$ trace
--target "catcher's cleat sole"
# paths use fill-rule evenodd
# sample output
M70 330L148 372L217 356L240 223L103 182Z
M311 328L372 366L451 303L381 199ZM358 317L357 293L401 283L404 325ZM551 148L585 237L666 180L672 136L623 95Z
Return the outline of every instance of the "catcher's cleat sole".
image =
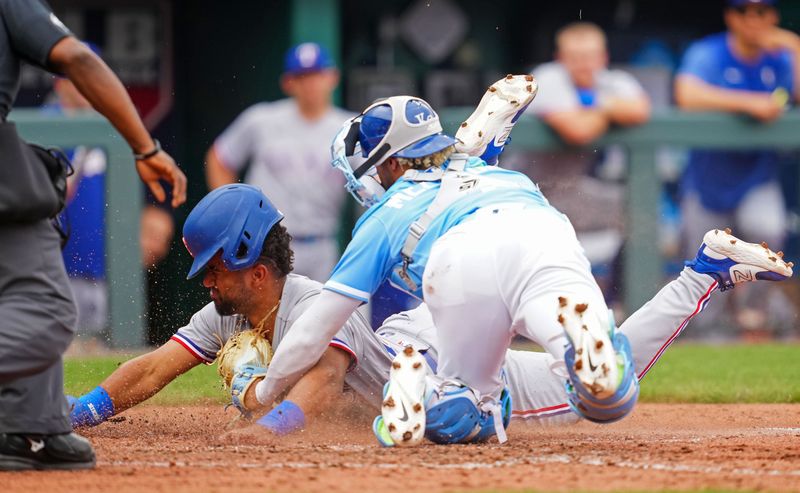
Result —
M730 229L720 230L715 228L704 235L703 242L695 258L686 265L697 272L710 275L718 282L720 290L725 290L733 288L735 284L760 280L780 281L793 276L793 263L784 261L782 252L773 252L765 242L758 244L745 242L732 235Z
M381 410L381 416L386 432L395 446L411 446L419 444L424 436L426 420L424 401L426 386L426 376L427 372L424 357L409 345L394 358L391 365L389 380L384 389L384 398ZM387 442L376 430L376 435L381 443ZM377 418L373 428L379 424Z
M517 120L536 96L539 87L532 75L509 75L490 86L482 98L477 108L466 121L461 124L455 136L458 141L456 145L456 150L474 156L488 157L496 157L502 150Z
M578 379L580 384L596 398L601 399L612 396L619 385L621 376L620 369L620 363L609 336L610 323L598 315L596 310L589 310L588 303L576 303L564 297L559 297L558 321L564 329L575 351L574 372Z

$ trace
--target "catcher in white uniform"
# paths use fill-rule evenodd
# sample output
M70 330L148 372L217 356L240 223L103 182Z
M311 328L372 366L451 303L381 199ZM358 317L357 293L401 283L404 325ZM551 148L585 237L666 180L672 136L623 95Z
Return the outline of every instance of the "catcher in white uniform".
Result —
M439 359L435 379L427 379L422 356L410 347L395 357L374 431L383 445L416 445L424 437L441 444L482 441L496 434L502 443L511 412L511 394L503 382L502 368L512 337L518 333L540 344L561 368L568 404L575 413L597 422L611 422L630 413L638 395L638 377L627 337L614 326L570 223L549 205L536 186L521 174L499 169L466 154L453 154L457 142L465 150L491 147L491 141L513 122L535 95L535 83L529 75L519 87L512 75L492 86L474 115L462 125L464 138L460 142L444 134L436 114L427 103L415 97L399 96L377 101L345 124L332 145L335 166L343 172L354 197L369 208L356 225L351 242L313 305L300 317L273 358L265 378L256 385L257 401L269 406L286 387L294 383L321 356L324 342L386 278L427 302L435 325ZM711 232L694 268L725 279L746 260L769 277L783 278L792 272L778 255L754 246L742 258L729 258L738 240ZM534 377L525 373L523 387L537 383Z
M203 362L211 363L224 344L235 334L250 328L259 329L276 349L293 323L318 297L321 284L291 274L291 250L278 213L261 193L241 184L212 192L191 213L184 230L187 247L196 255L190 278L205 268L204 281L214 301L202 309L161 348L124 364L93 391L73 401L72 421L75 426L93 426L155 394L178 375ZM288 393L282 402L247 431L282 435L303 427L308 418L327 408L345 383L378 409L383 385L388 378L391 359L409 345L416 349L433 372L438 364L436 333L426 305L417 309L390 317L375 335L359 312L354 313L334 337L320 360ZM620 327L634 345L633 359L640 379L706 303L714 290L731 288L733 283L761 278L781 279L791 274L791 268L766 248L737 241L725 232L710 232L696 259L682 274ZM507 351L503 372L514 403L512 417L539 423L573 422L580 418L569 409L563 378L552 373L557 361L546 353ZM256 407L251 385L263 374L269 358L268 349L261 367L238 372L238 379L249 385L233 390L233 403L246 414Z

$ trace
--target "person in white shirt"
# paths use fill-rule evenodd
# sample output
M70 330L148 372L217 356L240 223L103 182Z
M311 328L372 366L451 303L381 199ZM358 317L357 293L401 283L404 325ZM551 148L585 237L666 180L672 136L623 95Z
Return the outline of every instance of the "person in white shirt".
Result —
M239 173L249 164L243 181L260 188L285 215L284 223L293 238L295 272L319 281L327 279L339 255L336 237L345 196L344 178L330 166L329 145L344 120L352 115L332 105L332 94L339 81L339 74L330 55L325 48L315 43L302 43L289 50L286 56L284 72L281 78L281 89L290 97L279 101L258 103L247 109L216 139L206 156L206 177L210 190L238 181Z

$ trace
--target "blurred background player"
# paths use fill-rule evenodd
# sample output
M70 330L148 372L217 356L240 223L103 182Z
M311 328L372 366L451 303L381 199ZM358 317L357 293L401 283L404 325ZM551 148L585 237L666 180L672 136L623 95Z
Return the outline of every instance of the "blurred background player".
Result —
M329 144L344 120L352 115L332 105L332 94L339 81L339 73L329 52L317 43L302 43L290 49L285 56L284 72L281 78L281 88L289 98L273 102L256 104L240 115L216 140L206 155L206 176L210 190L237 181L239 174L250 164L243 181L262 189L285 215L285 225L294 239L295 272L317 280L326 280L339 255L337 235L345 194L343 177L330 166Z
M109 293L106 278L105 251L105 177L107 161L105 151L96 147L78 146L72 149L64 149L72 164L75 173L69 177L67 204L62 214L62 221L66 226L69 236L62 252L77 308L76 337L69 349L72 354L93 353L108 348L105 338L109 323L108 302ZM167 255L174 230L173 218L170 212L159 205L151 194L147 193L147 204L142 211L140 222L140 244L142 255L142 264L145 269L151 269ZM93 111L92 106L69 79L56 77L53 84L53 99L45 104L43 111L47 114L73 116ZM91 43L85 43L96 55L101 56L99 48Z
M95 453L88 441L73 432L63 391L63 353L74 336L76 316L74 302L61 255L59 236L48 217L32 217L15 222L4 221L6 217L0 216L0 301L0 470L40 469L77 469L94 467ZM42 166L29 158L22 164L23 148L13 123L5 121L19 89L20 69L23 60L70 79L96 110L108 118L130 146L137 171L160 202L167 198L159 179L173 186L171 205L175 208L185 201L186 179L173 160L148 133L123 85L106 64L75 37L42 1L5 0L0 2L0 134L2 138L0 159L16 159L12 162L2 162L3 166ZM25 177L6 176L0 184L8 189L24 183ZM14 212L14 204L5 203L5 209Z
M565 26L558 31L555 38L556 52L554 61L535 67L533 74L539 84L539 93L535 104L530 106L528 112L541 118L569 145L584 146L595 141L614 125L630 126L645 123L651 114L649 98L637 80L631 75L620 70L610 70L606 36L597 25L587 22L577 22ZM611 170L613 164L621 165L621 153L617 148L599 152L595 149L563 151L557 154L538 154L528 157L533 162L529 175L541 188L552 204L570 218L598 278L607 296L611 293L609 268L615 259L623 242L624 224L624 186L602 176L605 170ZM617 179L622 178L620 169L615 169Z
M779 119L790 101L797 101L800 94L798 79L800 72L800 36L777 26L779 19L775 0L728 0L723 14L727 31L709 36L693 43L685 54L675 81L675 100L683 110L720 111L744 114L764 123ZM715 225L724 224L736 228L744 240L764 239L776 251L781 249L785 239L787 224L786 206L779 178L779 154L771 149L739 151L697 150L691 152L682 180L682 197L681 206L685 254L691 251L693 238ZM791 306L777 288L771 288L771 296L751 295L752 289L737 290L737 296L728 298L735 306L732 322L746 335L767 336L775 327L779 319L793 317ZM719 317L708 317L704 320L716 320L719 327ZM718 304L714 308L719 311L724 305Z

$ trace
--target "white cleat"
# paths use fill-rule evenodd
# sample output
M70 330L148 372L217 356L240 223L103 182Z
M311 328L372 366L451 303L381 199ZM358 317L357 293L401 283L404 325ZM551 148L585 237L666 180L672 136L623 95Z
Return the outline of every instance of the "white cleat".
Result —
M537 94L538 86L532 75L509 75L491 85L482 98L477 108L467 120L462 123L455 136L458 141L456 148L457 152L466 153L471 156L478 156L493 165L503 148L517 120Z
M620 382L620 365L609 335L610 321L604 317L600 317L596 310L588 310L588 303L574 303L564 297L559 297L558 321L564 329L575 351L574 366L574 371L583 386L597 399L602 399L612 396L616 391Z
M708 232L704 235L703 242L695 258L686 265L698 272L712 276L718 283L720 290L726 290L734 287L737 283L759 280L781 281L793 275L793 263L784 261L782 252L773 252L765 242L758 244L745 242L732 235L730 229L721 230L715 229Z
M419 444L424 437L426 421L426 414L424 404L426 385L427 366L423 356L410 346L406 346L404 350L395 356L391 366L389 379L384 392L384 399L382 405L382 414L383 424L395 446L413 446Z

